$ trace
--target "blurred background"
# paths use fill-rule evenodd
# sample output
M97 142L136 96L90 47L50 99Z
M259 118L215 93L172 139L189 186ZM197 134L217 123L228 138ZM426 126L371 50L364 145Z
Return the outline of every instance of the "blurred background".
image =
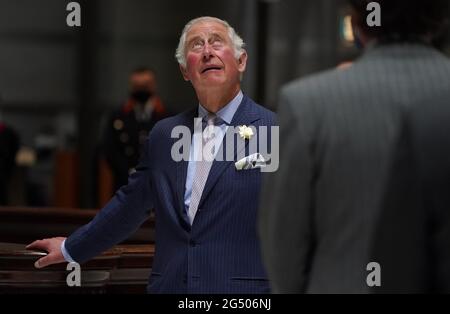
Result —
M2 143L4 154L13 153L12 160L0 169L4 177L1 189L5 191L4 206L84 208L100 208L111 197L114 187L112 174L101 148L110 113L123 105L129 96L129 78L132 71L140 66L152 68L157 82L158 94L168 114L176 114L198 104L192 87L182 79L174 54L182 28L190 19L205 15L217 16L228 21L245 40L249 57L249 64L243 82L244 92L268 108L275 109L280 86L293 79L338 66L359 56L360 51L354 46L348 7L345 0L217 0L213 1L195 0L190 1L168 0L95 0L77 1L81 6L81 27L68 27L66 23L68 0L0 0L0 130L6 139ZM446 53L450 55L450 37L447 33L437 44ZM114 127L120 128L116 118Z

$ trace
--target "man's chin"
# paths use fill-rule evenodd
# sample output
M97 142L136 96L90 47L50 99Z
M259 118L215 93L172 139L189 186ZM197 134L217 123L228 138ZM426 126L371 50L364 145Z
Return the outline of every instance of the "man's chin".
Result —
M209 76L203 79L203 83L207 86L212 86L216 85L219 86L223 86L223 85L226 81L224 77L222 76Z

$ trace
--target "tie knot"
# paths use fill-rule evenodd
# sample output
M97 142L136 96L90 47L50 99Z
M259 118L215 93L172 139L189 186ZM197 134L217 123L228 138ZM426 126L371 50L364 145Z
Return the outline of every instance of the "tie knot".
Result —
M204 127L209 126L218 126L224 124L224 121L219 117L215 114L211 113L208 113L203 119L203 123Z

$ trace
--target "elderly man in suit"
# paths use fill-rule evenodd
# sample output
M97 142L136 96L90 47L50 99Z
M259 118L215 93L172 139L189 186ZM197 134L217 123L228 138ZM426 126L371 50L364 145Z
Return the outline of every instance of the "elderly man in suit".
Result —
M263 255L273 290L278 293L364 293L383 289L383 271L396 265L384 263L378 259L389 254L374 249L389 243L389 238L383 235L386 241L380 245L379 241L386 219L380 220L388 203L392 210L398 209L387 200L389 190L396 181L392 170L403 150L397 151L404 146L405 122L412 116L419 120L426 119L427 123L420 123L421 130L436 121L440 124L434 128L445 132L437 143L422 141L422 147L435 146L427 151L429 157L433 156L439 143L448 142L441 138L449 134L449 120L433 120L445 106L448 113L450 77L450 62L445 56L433 48L432 43L444 24L447 1L395 0L376 1L381 5L381 27L369 27L366 22L369 13L367 6L370 1L352 0L354 32L359 42L366 47L364 55L347 69L333 70L296 81L283 88L280 97L279 115L280 127L280 169L267 182L263 191L260 225ZM390 223L398 227L397 231L410 230L401 238L410 240L402 244L413 247L411 240L417 238L412 229L400 227L417 219L408 215L408 207L404 207L402 218ZM440 242L428 243L428 249L438 249L430 258L448 257L448 229L435 236ZM440 216L448 220L449 202L440 206ZM450 266L440 262L441 272L448 278ZM401 267L411 270L409 264L417 261L404 259ZM398 292L416 290L406 282ZM417 109L428 107L427 116L418 114ZM381 287L377 287L380 278L374 278L379 270L381 266ZM396 240L397 248L391 248L391 252L402 247ZM409 258L418 255L408 250ZM444 164L441 157L432 159ZM397 234L390 232L393 241ZM409 276L416 276L416 272L410 272Z
M197 94L199 105L192 110L158 122L151 132L139 166L130 177L128 185L120 189L115 196L88 225L82 227L66 239L58 238L37 241L28 248L44 248L50 253L36 263L39 268L55 263L73 260L82 263L124 239L145 220L150 210L154 207L156 218L156 250L148 288L150 293L269 293L269 285L262 262L257 234L256 217L262 172L257 168L238 171L234 160L226 160L190 157L200 155L203 141L211 139L206 129L200 138L193 135L191 149L181 151L190 158L176 161L177 141L173 136L176 129L192 130L207 124L220 132L213 132L215 140L223 143L221 152L234 150L234 156L238 156L236 140L231 147L226 146L223 134L233 127L254 126L257 133L260 126L274 126L275 114L256 104L241 92L240 79L246 68L247 54L243 48L244 43L229 24L222 20L210 17L202 17L189 22L183 30L176 56L184 79L191 82ZM251 132L243 134L246 139L242 149L246 149Z

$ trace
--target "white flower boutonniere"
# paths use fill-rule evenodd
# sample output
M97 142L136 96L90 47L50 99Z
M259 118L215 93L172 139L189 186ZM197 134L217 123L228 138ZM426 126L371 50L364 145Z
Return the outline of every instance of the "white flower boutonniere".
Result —
M241 126L239 126L239 135L245 140L250 140L251 138L254 134L252 128L248 127L245 125Z

